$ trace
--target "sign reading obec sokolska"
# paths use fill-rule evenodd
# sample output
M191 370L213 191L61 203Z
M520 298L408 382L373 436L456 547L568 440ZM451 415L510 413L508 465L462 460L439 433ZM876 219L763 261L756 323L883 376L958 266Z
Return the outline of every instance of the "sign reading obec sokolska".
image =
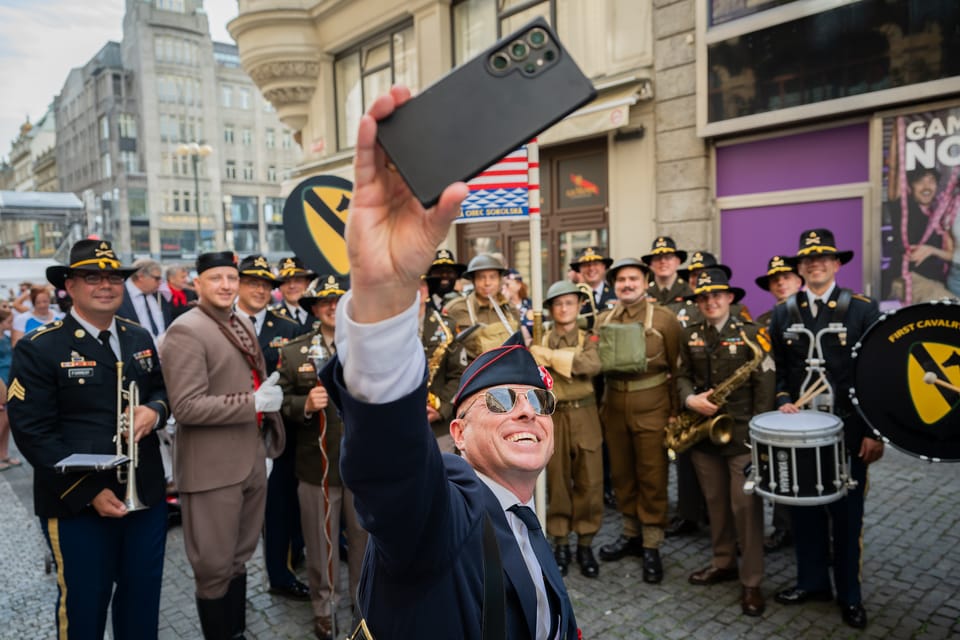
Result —
M333 275L343 281L349 274L349 264L344 235L346 222L352 198L353 182L337 176L322 175L311 177L298 184L287 198L283 210L283 224L286 240L293 252L310 268L322 275Z

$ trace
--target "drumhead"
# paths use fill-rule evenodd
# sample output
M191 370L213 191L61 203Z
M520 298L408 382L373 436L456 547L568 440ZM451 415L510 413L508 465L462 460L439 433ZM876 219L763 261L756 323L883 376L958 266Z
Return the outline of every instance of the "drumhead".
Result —
M803 438L827 436L842 430L842 421L835 415L819 411L804 410L793 414L783 413L779 411L766 412L755 416L749 423L750 433L760 436L792 438Z
M854 349L854 387L851 394L854 405L875 433L898 448L925 459L960 462L960 393L929 381L935 379L955 387L960 387L960 304L948 300L912 305L884 315L872 325Z

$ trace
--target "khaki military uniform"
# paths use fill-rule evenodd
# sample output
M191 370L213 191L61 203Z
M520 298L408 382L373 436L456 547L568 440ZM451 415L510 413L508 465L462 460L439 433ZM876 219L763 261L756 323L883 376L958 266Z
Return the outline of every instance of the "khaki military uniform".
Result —
M479 298L474 290L468 296L455 298L444 308L443 313L454 321L458 333L474 325L482 325L464 340L470 362L484 351L500 345L519 328L519 313L499 292L494 298L500 311L510 327L509 331L503 324L500 315L488 299Z
M678 407L675 376L678 363L682 329L676 317L667 309L645 299L628 306L619 303L608 313L601 315L599 326L609 323L629 324L645 322L649 312L652 326L645 327L647 366L645 373L629 375L617 373L604 373L605 391L601 415L610 458L611 474L618 506L623 518L623 534L629 538L643 534L643 547L659 549L667 519L667 492L668 462L663 443L664 429L670 417L677 414ZM652 304L652 313L647 309Z
M467 352L461 343L453 340L455 333L454 322L449 318L443 316L428 305L425 315L421 320L421 341L428 366L430 379L428 402L434 399L440 405L435 407L441 418L430 423L442 452L455 453L455 446L449 431L449 423L453 416L453 406L451 401L457 390L460 378L468 363ZM444 348L442 356L434 357L439 348Z
M717 445L706 439L693 446L691 458L707 501L713 552L712 566L721 569L737 569L737 548L741 551L739 574L742 584L747 587L758 587L763 578L763 508L760 496L744 494L743 487L745 480L744 467L752 460L747 446L749 421L756 414L773 410L776 378L772 359L756 337L760 327L729 318L720 331L705 322L685 328L681 356L681 365L677 383L680 403L684 403L687 397L718 386L735 374L739 368L759 358L760 362L745 381L730 393L721 411L730 415L734 422L731 441L725 445ZM744 340L743 335L760 353L756 353Z
M280 376L279 383L284 393L282 413L287 428L297 431L295 473L299 480L298 491L305 548L308 579L315 618L330 616L334 593L330 584L337 585L340 565L338 546L341 516L344 520L347 539L350 598L356 597L367 534L359 524L353 501L353 493L344 487L339 471L340 447L344 426L335 407L331 402L323 412L326 422L324 442L325 460L320 445L320 413L305 416L306 397L317 384L317 371L308 357L313 337L322 335L318 331L298 337L282 347L278 369ZM329 530L333 545L333 583L329 581L327 563L330 546L327 542L325 503L323 488L325 470L330 512ZM329 355L335 352L334 343L323 341Z
M571 530L579 535L578 546L589 546L600 527L603 515L602 432L594 392L593 377L599 374L601 366L595 338L591 332L578 329L561 334L553 328L543 339L541 345L532 351L538 363L547 367L554 381L553 391L559 401L553 417L555 450L547 466L547 532L565 544Z

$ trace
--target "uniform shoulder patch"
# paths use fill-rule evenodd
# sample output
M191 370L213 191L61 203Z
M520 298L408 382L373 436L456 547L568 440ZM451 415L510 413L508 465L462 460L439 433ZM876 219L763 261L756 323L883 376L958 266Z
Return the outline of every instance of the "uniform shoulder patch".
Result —
M8 389L7 398L8 402L14 399L17 399L21 401L25 401L25 389L17 378L14 378Z
M30 339L31 341L36 339L41 336L59 329L63 326L63 322L60 319L53 322L39 327L27 333L24 337Z

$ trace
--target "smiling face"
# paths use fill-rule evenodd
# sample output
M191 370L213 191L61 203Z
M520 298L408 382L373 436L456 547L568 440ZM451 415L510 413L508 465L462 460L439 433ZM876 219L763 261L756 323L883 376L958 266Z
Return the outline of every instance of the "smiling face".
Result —
M123 300L124 282L119 278L117 282L111 283L109 278L110 272L87 272L77 271L65 280L65 288L73 301L73 306L82 317L90 321L94 321L105 316L112 316L119 308ZM95 275L100 277L96 284L91 284L86 281L88 277L92 282L96 280Z
M729 316L730 308L734 298L733 292L725 291L718 291L698 295L696 301L699 309L706 320L715 325Z
M614 278L614 290L618 301L625 305L629 305L638 302L644 297L646 288L646 274L640 268L631 266L626 266L618 269Z
M597 260L580 264L579 268L579 272L584 282L585 282L595 289L604 280L607 269L603 261Z
M531 491L538 475L546 465L554 450L553 420L551 416L541 416L534 411L524 393L534 387L522 385L511 386L518 394L514 407L506 413L494 413L487 408L483 391L477 392L463 401L459 416L451 422L450 431L458 448L471 466L519 495Z
M335 329L336 321L336 313L339 297L331 297L331 298L318 300L312 307L312 314L321 322L321 327L332 331Z
M930 173L924 173L922 176L910 183L909 188L914 199L919 205L927 206L932 202L937 190L938 185L936 177Z
M241 276L239 280L238 299L238 306L244 311L251 314L256 314L265 307L272 299L271 293L273 288L272 284L261 278L246 276Z
M681 262L680 258L674 253L665 253L653 257L650 261L650 267L655 277L659 280L665 281L673 278L680 266Z
M285 301L290 305L295 306L306 290L310 282L310 278L305 276L294 276L287 279L281 284L279 288Z
M214 308L227 311L231 308L238 291L239 281L239 275L236 268L227 266L208 268L196 277L197 291L202 303L208 304Z
M813 293L818 295L826 291L834 280L836 275L840 268L841 264L839 259L831 255L800 258L798 266L798 270L801 276L805 279L807 286Z

